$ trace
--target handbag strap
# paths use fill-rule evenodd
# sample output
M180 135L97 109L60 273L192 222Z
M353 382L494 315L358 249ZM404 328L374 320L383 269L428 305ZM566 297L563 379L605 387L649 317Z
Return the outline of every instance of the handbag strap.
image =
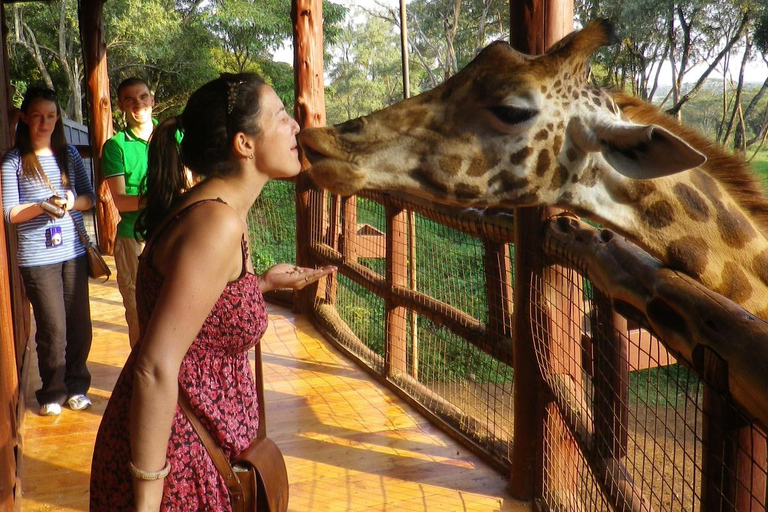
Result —
M201 440L218 470L224 479L236 511L243 505L243 488L228 459L217 442L200 420L194 410L186 392L179 385L178 403ZM255 354L255 366L256 370L254 378L257 397L259 422L257 433L257 438L266 438L266 427L264 407L263 374L262 367L261 342L257 342L254 348Z
M222 477L223 477L233 503L233 508L237 503L242 508L243 498L243 491L242 486L233 469L228 459L218 444L207 429L202 423L193 408L185 391L179 386L178 402L193 428L197 433Z
M78 235L83 245L87 247L90 242L90 238L83 232L78 223L72 215L70 211L67 211L74 225Z
M266 422L265 405L263 379L262 353L261 350L261 340L254 346L255 358L255 367L256 371L254 377L257 398L259 423L257 433L257 438L266 438Z

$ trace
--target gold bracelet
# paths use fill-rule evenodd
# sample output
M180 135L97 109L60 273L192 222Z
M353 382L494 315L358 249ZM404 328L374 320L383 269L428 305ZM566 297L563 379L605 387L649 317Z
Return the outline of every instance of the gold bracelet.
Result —
M154 472L150 472L144 471L138 468L131 462L129 462L129 470L132 476L142 480L148 481L152 481L156 480L163 479L170 473L170 464L166 459L166 464L160 471Z

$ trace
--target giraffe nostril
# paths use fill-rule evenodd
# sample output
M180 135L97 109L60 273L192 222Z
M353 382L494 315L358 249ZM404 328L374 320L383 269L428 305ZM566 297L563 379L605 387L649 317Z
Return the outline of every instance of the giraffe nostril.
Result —
M557 227L563 231L567 231L572 227L571 224L570 219L566 217L559 217L555 219L556 221Z
M600 231L600 239L604 242L609 242L614 238L614 234L612 231L604 229Z

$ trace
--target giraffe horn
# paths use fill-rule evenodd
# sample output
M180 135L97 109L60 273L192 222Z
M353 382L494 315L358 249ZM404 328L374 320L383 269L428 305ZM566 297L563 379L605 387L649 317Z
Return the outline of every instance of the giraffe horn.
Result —
M581 30L572 32L553 45L542 58L545 59L554 59L561 61L576 59L586 60L592 53L601 47L619 42L620 40L611 21L607 19L594 20Z

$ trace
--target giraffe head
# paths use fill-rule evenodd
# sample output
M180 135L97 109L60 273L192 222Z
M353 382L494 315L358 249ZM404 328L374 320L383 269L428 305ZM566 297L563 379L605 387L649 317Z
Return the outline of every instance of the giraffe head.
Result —
M546 54L536 57L519 53L503 42L495 42L483 50L469 65L437 88L361 118L332 127L306 129L298 137L312 166L308 173L318 185L340 195L350 195L363 188L404 191L446 204L473 206L526 206L544 204L579 207L568 203L575 194L570 190L579 183L595 181L597 172L617 173L632 178L654 178L697 167L705 161L705 156L662 127L626 121L610 94L589 84L586 60L594 51L614 39L610 24L598 21L556 43Z

